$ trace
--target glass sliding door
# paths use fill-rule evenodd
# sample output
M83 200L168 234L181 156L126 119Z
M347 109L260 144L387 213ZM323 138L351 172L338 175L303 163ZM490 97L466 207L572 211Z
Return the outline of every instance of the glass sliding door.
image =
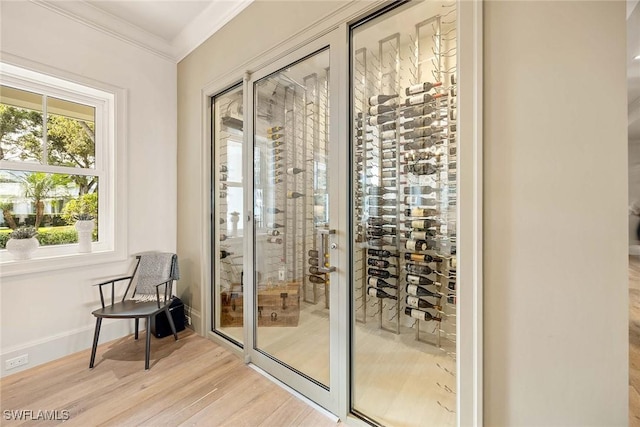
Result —
M323 37L278 61L252 77L250 84L253 116L252 129L254 148L252 161L253 177L253 193L250 206L253 210L253 258L250 262L253 286L252 309L253 320L251 361L274 376L328 409L336 412L338 372L336 368L338 331L336 326L339 304L346 304L346 299L338 300L341 288L345 296L346 271L335 268L346 259L346 229L339 212L340 206L346 211L346 203L338 203L338 187L346 182L347 146L343 137L341 147L343 154L336 149L340 144L337 130L331 127L336 110L335 85L332 67L337 59L332 47L336 38L335 34Z
M456 279L457 177L456 159L457 147L456 118L457 114L456 61L457 56L456 27L457 17L456 2L432 2L407 3L351 28L352 188L353 212L352 252L352 411L381 425L406 426L432 425L445 426L456 424L456 336L457 283Z
M242 86L238 85L212 98L213 127L212 172L212 233L213 322L213 330L239 344L243 343L243 300L244 296L243 281L243 246L244 226L243 201L244 197L243 184L243 94Z

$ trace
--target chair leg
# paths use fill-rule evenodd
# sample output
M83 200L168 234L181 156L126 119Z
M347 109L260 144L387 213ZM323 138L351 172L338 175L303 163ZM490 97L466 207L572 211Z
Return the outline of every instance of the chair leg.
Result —
M168 321L174 336L175 340L178 340L178 337L173 319L168 307L166 308L165 309L165 313L167 317Z
M145 360L145 370L148 370L149 368L150 353L151 335L150 327L151 321L151 317L149 316L146 320L146 339Z
M135 318L135 330L134 339L137 340L139 336L138 332L139 328L139 318Z
M93 368L95 359L98 342L102 319L101 317L96 317L96 324L92 349L90 361L90 368Z

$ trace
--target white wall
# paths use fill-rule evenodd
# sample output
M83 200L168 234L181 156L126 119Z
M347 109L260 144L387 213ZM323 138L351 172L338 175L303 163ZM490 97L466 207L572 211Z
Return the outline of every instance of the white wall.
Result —
M485 3L484 164L485 195L484 204L484 287L485 339L484 368L485 426L627 426L628 393L627 198L627 140L625 32L625 2L528 2L492 1Z
M127 242L129 255L148 250L176 251L177 144L176 139L176 64L30 2L1 2L1 53L14 55L32 62L44 71L61 70L63 76L78 75L127 90L127 154L128 223ZM3 278L0 287L0 345L2 375L18 371L4 372L4 359L29 352L30 367L91 346L94 320L90 312L100 304L97 290L89 285L98 278L127 272L132 262L91 265L81 268ZM132 329L126 321L104 324L101 342L123 335Z

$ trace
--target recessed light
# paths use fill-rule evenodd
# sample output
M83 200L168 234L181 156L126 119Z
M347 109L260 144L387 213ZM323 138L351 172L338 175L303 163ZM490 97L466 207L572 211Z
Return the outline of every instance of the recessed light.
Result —
M640 55L638 55L633 59L636 60L640 60Z

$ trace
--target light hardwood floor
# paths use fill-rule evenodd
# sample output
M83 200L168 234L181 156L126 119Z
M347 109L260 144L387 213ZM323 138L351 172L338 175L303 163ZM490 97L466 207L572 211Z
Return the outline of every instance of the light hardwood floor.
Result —
M640 427L640 257L636 256L630 256L629 259L629 366L629 425L635 427Z
M60 421L43 421L19 422L5 419L4 410L32 410L35 416L39 410L68 410L70 418L63 424L74 426L256 426L264 427L299 426L336 426L332 420L245 365L240 358L214 343L187 330L180 333L178 342L170 338L152 339L151 370L144 371L144 338L134 342L133 335L98 346L95 369L88 369L89 351L83 351L63 358L4 378L0 381L1 425L31 425L46 426L60 423Z

